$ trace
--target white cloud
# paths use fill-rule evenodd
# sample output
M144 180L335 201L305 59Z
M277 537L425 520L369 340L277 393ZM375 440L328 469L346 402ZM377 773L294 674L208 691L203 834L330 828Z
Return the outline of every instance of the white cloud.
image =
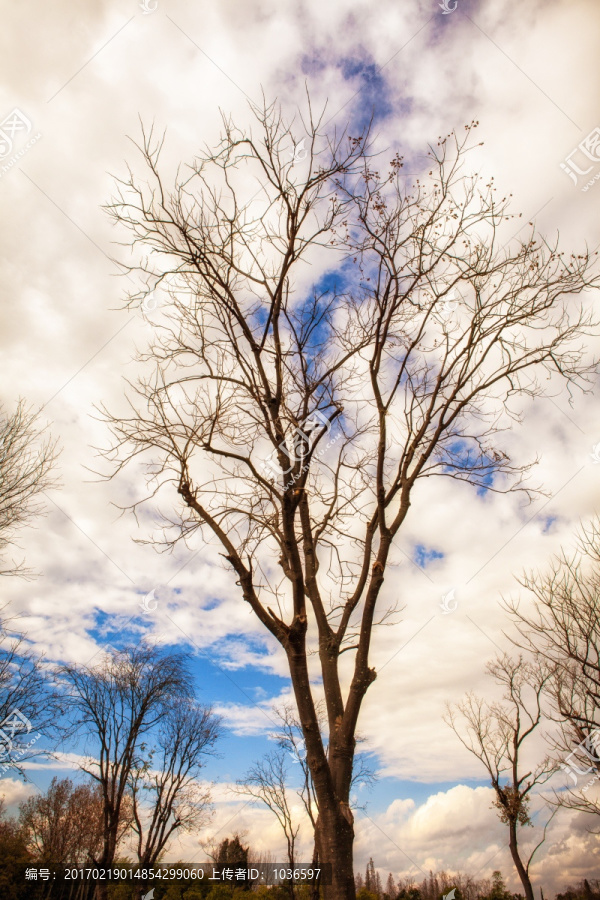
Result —
M37 793L37 789L32 784L24 783L20 780L5 777L0 780L0 797L6 805L7 813L13 816L17 811L18 805Z

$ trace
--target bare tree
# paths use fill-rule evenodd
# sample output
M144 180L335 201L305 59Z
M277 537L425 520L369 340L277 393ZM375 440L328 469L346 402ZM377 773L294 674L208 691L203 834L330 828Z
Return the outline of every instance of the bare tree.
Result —
M78 732L90 740L94 751L90 760L81 767L99 786L102 796L102 847L93 861L98 868L110 868L114 860L120 831L129 800L131 780L142 742L148 740L175 703L186 702L192 698L191 680L185 656L178 653L167 653L153 647L143 645L108 652L96 666L65 665L57 672L68 694L68 707ZM99 900L107 900L106 883L99 882L96 890Z
M0 404L0 559L5 556L7 550L14 545L17 532L42 513L43 507L39 500L41 494L57 484L52 472L57 458L57 445L46 433L46 429L39 424L39 415L26 406L24 401L20 400L14 413L8 415ZM0 575L31 575L22 563L0 562Z
M548 824L556 810L552 813L543 830L542 838L529 853L524 852L520 840L520 828L533 824L529 811L532 792L537 786L546 782L556 766L548 756L530 769L526 744L535 733L543 718L542 699L547 686L553 675L552 669L537 663L526 662L521 656L517 661L505 655L488 665L487 671L504 690L503 702L488 703L470 692L462 703L450 708L446 719L465 747L479 759L487 771L496 797L494 805L498 810L501 821L508 826L510 852L525 892L526 900L533 900L534 896L529 874L529 870L535 854L544 841Z
M158 169L162 141L144 133L141 149L148 173L138 180L131 171L107 208L138 248L145 287L129 301L135 305L150 291L169 299L146 359L148 373L134 385L127 417L112 417L114 474L140 455L147 459L151 497L165 486L181 499L166 545L200 534L218 542L243 599L286 654L318 807L317 838L320 860L332 867L332 885L325 888L327 900L352 900L355 893L352 862L354 831L350 797L357 724L366 693L377 676L370 659L374 625L385 617L379 597L392 551L422 478L449 477L491 491L522 490L530 462L510 459L501 432L518 418L520 398L540 395L538 376L552 377L560 384L584 386L597 365L589 360L583 338L597 327L575 296L600 282L587 253L569 258L532 234L506 242L507 200L497 198L493 185L463 171L471 134L449 136L430 149L423 182L404 179L398 154L381 176L374 168L366 134L325 136L310 113L302 163L292 151L299 138L273 106L257 112L258 136L243 132L227 119L219 147L202 152L169 190ZM317 650L328 721L328 753L318 721L307 654ZM319 271L311 288L309 262Z
M300 777L300 787L295 790L302 803L313 830L313 849L311 866L314 870L319 868L318 846L316 836L316 830L318 815L318 800L312 779L310 768L307 761L306 745L302 733L302 727L297 715L297 711L292 704L285 704L272 710L281 724L281 731L274 735L280 751L287 755L294 763L299 765ZM315 703L315 708L320 731L323 738L326 730L326 718L322 699ZM311 900L319 900L321 878L316 878L311 885Z
M263 803L276 817L283 831L287 846L287 858L290 868L293 869L296 861L296 844L300 825L293 813L290 804L288 786L289 767L286 762L287 751L280 747L269 752L251 766L242 779L238 780L236 792L242 795L250 797ZM287 885L291 897L295 897L293 881Z
M44 750L49 750L48 742L55 735L58 712L58 699L45 676L43 662L31 649L24 635L13 625L15 617L7 616L5 605L0 607L0 772L5 772L9 766L25 778L24 763L43 752L39 737L44 736ZM0 575L32 576L24 564L6 560L7 551L15 545L17 533L43 512L43 507L39 500L40 495L56 484L53 472L57 456L56 442L46 435L46 429L39 424L39 415L27 408L24 401L20 400L13 414L8 414L0 404Z
M291 704L285 704L272 710L280 725L281 730L272 735L277 741L279 747L299 768L301 783L297 793L302 802L313 829L315 832L318 813L318 802L307 759L306 747L302 732L302 727L298 717L297 712ZM318 701L315 705L317 717L321 734L325 735L326 727L325 714L322 701ZM315 852L313 856L313 863L317 865L318 857L315 845Z
M133 829L136 835L137 857L141 869L156 866L174 832L198 829L209 820L210 791L197 780L206 763L206 758L212 754L219 736L220 720L209 707L202 707L190 700L182 700L169 710L160 723L155 741L149 746L143 744L130 776L133 808ZM141 883L136 889L136 896L141 896Z
M41 754L51 752L59 733L58 722L62 706L60 695L51 684L42 659L31 649L24 635L14 629L13 620L3 616L0 608L0 773L4 773L10 768L26 779L25 763Z
M554 794L559 804L582 812L600 815L600 797L597 790L589 790L600 778L600 518L596 517L588 526L581 529L574 552L562 551L551 563L548 570L523 576L519 581L528 594L508 601L507 606L519 629L525 646L556 669L557 674L550 687L555 717L561 725L560 735L555 743L557 758L567 775L567 786Z

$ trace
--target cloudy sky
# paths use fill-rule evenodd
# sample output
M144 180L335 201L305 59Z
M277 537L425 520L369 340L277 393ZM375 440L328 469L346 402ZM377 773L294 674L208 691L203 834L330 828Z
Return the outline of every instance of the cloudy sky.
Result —
M272 705L290 696L284 659L255 623L213 548L199 545L164 555L132 541L146 529L116 507L136 494L137 484L97 481L89 470L99 467L94 448L108 442L104 424L93 418L95 405L119 406L136 348L147 343L152 321L122 307L128 285L113 262L118 237L101 209L134 154L141 120L166 130L166 164L190 160L199 147L218 140L221 109L242 125L250 121L248 100L277 99L290 117L303 105L306 86L316 107L326 104L331 127L360 121L374 109L379 139L416 160L439 135L478 119L482 172L494 175L501 193L512 193L513 210L571 251L600 244L595 183L585 192L560 166L600 122L597 53L600 12L592 1L450 0L446 13L436 1L336 0L186 2L173 0L105 0L78 6L59 0L51 4L23 2L4 9L2 34L4 78L0 91L0 179L2 271L0 400L10 409L21 396L39 408L63 447L59 468L64 487L47 501L47 516L21 540L22 552L41 576L34 582L11 580L2 588L31 640L50 660L89 661L106 643L118 645L124 634L144 636L192 649L200 694L228 717L222 756L206 773L217 782L214 837L245 830L254 848L282 855L283 842L267 813L242 805L228 788L268 746ZM482 878L501 867L516 890L503 827L497 820L480 770L442 721L445 701L458 701L467 689L489 691L483 669L496 650L509 647L500 599L515 590L514 574L543 564L596 509L600 472L592 453L600 438L594 396L541 398L527 406L523 423L511 438L525 458L540 457L535 476L548 492L529 506L516 496L481 496L462 485L424 482L397 546L396 564L386 580L386 597L405 606L400 623L377 634L372 661L381 674L371 691L359 726L379 779L357 824L357 865L362 868L371 854L380 869L420 877L431 868L467 871ZM600 871L600 851L583 818L565 813L555 817L533 873L549 889ZM45 785L58 770L56 763L32 768L29 786L4 777L0 790L12 804ZM61 773L76 770L79 747L65 747ZM198 840L184 837L180 855L198 859ZM439 601L454 588L457 609L444 616ZM144 616L139 601L153 589L158 608Z

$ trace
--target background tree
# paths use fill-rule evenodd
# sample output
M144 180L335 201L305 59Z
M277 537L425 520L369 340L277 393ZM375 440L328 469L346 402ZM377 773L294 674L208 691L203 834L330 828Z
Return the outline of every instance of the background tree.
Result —
M382 892L381 879L379 873L375 868L373 858L371 857L366 867L364 880L365 890L379 898L382 896Z
M32 863L32 858L18 824L14 819L7 816L4 799L0 796L0 896L5 900L27 900L30 896L30 885L24 883L23 874L24 868Z
M250 849L249 846L244 846L240 835L237 833L230 838L226 838L219 844L216 852L214 855L215 867L219 869L230 868L237 868L248 869L250 865L249 854ZM247 881L236 886L245 891L251 890L251 882Z
M545 840L547 821L541 839L529 853L525 853L520 843L520 829L532 824L529 810L532 793L535 787L546 782L556 766L548 757L531 768L527 755L528 745L543 719L542 700L545 689L553 674L552 669L539 664L526 662L521 656L517 661L505 655L488 665L487 671L504 690L503 701L490 704L470 693L462 703L450 708L446 721L453 729L465 747L479 759L487 771L496 796L494 803L501 820L508 828L510 852L525 893L526 900L533 900L534 896L529 871L534 855Z
M385 888L384 897L388 900L396 900L398 889L395 882L394 878L391 872L390 872L387 879Z
M173 698L175 703L160 721L155 739L149 746L142 744L130 776L132 807L132 827L136 835L137 858L141 868L150 868L158 863L175 831L198 831L210 818L210 790L198 781L209 756L213 754L220 732L220 718L214 714L210 707L203 707L190 700ZM135 896L142 896L141 884L135 888Z
M102 798L102 841L100 850L94 859L94 866L107 869L113 864L130 792L131 781L142 742L150 740L153 732L175 704L191 700L193 695L191 678L185 656L179 653L165 652L153 647L142 645L108 652L96 666L65 665L58 673L67 694L67 708L78 732L89 740L93 748L93 756L81 768L98 784ZM97 888L98 900L107 900L106 883L100 882Z
M43 513L43 506L39 501L40 495L57 484L53 473L57 457L57 444L47 435L46 429L39 424L39 415L26 406L24 401L20 399L14 413L8 414L0 404L0 575L27 575L32 573L22 563L8 562L4 558L8 549L14 545L17 532Z
M46 793L31 797L19 805L19 823L22 835L31 856L39 865L52 868L88 866L99 852L102 840L102 799L100 786L90 784L75 785L71 780L54 777ZM121 840L130 822L126 820L122 822L117 844Z
M418 887L415 886L414 877L408 876L399 879L398 884L398 889L397 900L422 900L421 893Z
M243 599L286 654L318 807L316 836L320 861L332 866L333 884L324 888L327 900L353 900L353 826L350 797L357 724L366 693L377 676L370 659L374 625L386 618L380 595L393 547L423 478L448 477L494 492L523 489L529 462L510 458L501 432L519 416L521 398L540 395L539 377L581 387L596 369L582 339L596 330L595 319L575 297L600 282L587 253L567 258L544 239L511 237L505 225L508 208L491 183L463 170L471 133L448 136L431 149L422 181L403 178L401 157L393 155L385 172L375 171L367 136L324 135L310 113L306 126L307 159L297 165L292 149L298 138L273 106L255 113L259 133L244 132L225 119L220 145L199 155L171 189L158 170L162 141L144 133L141 150L148 170L138 180L131 171L107 209L137 247L144 286L129 302L140 302L148 291L162 292L170 301L145 359L147 372L134 384L127 416L110 418L115 439L111 455L115 472L145 454L152 497L166 485L180 505L167 545L201 532L205 540L217 540ZM328 750L318 722L314 683L321 679L327 711ZM311 649L318 651L319 679L311 679L308 660ZM320 273L311 285L309 263Z
M508 601L508 608L515 621L523 639L521 643L549 665L556 667L556 676L548 686L554 714L561 728L555 747L557 761L567 773L566 786L555 794L560 805L600 816L600 797L597 787L588 790L589 782L600 776L600 518L596 518L580 531L575 552L563 551L552 561L547 571L525 575L519 582L527 592L525 596Z
M297 793L302 802L314 834L318 815L318 800L312 780L310 768L307 761L307 753L301 724L298 718L297 710L290 704L285 704L272 710L280 725L280 730L274 736L280 748L300 771L301 775L301 784ZM316 712L321 733L326 731L326 718L322 702L316 702ZM318 865L318 853L315 841L313 856L313 865Z
M0 575L31 576L23 562L7 561L7 551L14 546L18 531L42 513L43 507L39 500L41 494L57 484L53 474L57 456L56 444L46 433L46 429L39 424L39 417L20 400L13 414L8 414L0 403ZM0 770L9 765L21 775L26 775L21 764L37 755L53 736L57 712L57 696L50 688L44 673L42 661L33 653L7 613L5 605L0 607L0 726L16 709L23 718L19 730L9 727L3 730L15 739L0 742ZM41 744L36 741L29 747L30 740L41 730L45 739Z
M306 748L296 711L290 703L272 709L282 729L271 736L277 740L278 749L268 753L251 768L247 775L238 782L238 792L255 798L266 805L275 814L286 839L289 865L293 867L297 837L301 823L294 817L289 797L291 788L288 784L290 774L300 773L300 786L295 789L296 795L300 798L315 835L318 812L318 802L306 756ZM352 787L371 787L375 780L373 769L364 753L357 753L354 760ZM321 732L325 736L327 724L323 705L320 701L316 706ZM315 841L311 866L318 867L318 849ZM319 885L318 880L311 885L313 900L319 897ZM357 735L357 743L363 740Z
M556 900L600 900L600 879L584 879L575 887L568 887L563 892L556 894Z
M512 900L513 895L507 890L502 874L499 870L495 870L492 875L491 887L488 894L488 900Z
M9 769L27 779L24 763L42 754L50 752L61 734L57 724L61 709L61 699L50 680L42 658L34 652L28 644L24 635L16 630L12 620L2 615L3 611L0 607L0 727L7 738L0 740L0 773L5 774Z
M288 866L293 869L296 861L296 843L300 826L290 804L287 785L289 769L286 759L287 751L281 747L269 752L251 766L245 775L237 783L236 793L251 797L265 805L275 816L285 836ZM291 898L295 896L293 880L287 885Z

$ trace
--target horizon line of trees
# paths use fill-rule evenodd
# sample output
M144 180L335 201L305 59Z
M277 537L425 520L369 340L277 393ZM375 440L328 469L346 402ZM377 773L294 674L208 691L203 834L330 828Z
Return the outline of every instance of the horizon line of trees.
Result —
M46 794L28 798L20 804L17 819L7 816L4 805L0 799L0 896L5 900L93 900L95 886L90 882L26 882L23 877L27 868L47 869L51 872L65 868L86 868L102 846L101 812L102 802L98 786L91 780L86 784L76 784L69 778L59 779L54 777ZM455 900L524 900L523 895L507 890L502 872L495 870L490 878L474 878L463 873L431 872L420 881L413 876L399 876L396 880L390 871L383 887L382 877L371 856L364 874L355 874L357 900L444 900L448 894ZM311 900L315 893L311 885L282 884L269 886L246 882L214 882L180 878L164 884L157 880L151 883L155 890L154 900L242 900L251 891L265 900L289 900L290 895L298 900ZM247 869L262 863L273 863L271 854L254 852L238 832L212 846L205 855L217 869ZM584 878L579 884L566 887L555 894L555 900L600 900L600 879ZM112 885L107 885L107 900L135 900L140 894L140 887L135 884ZM128 868L136 863L124 850L125 828L120 834L114 864L115 868ZM190 865L189 859L169 862L175 868ZM160 859L154 865L168 864Z

